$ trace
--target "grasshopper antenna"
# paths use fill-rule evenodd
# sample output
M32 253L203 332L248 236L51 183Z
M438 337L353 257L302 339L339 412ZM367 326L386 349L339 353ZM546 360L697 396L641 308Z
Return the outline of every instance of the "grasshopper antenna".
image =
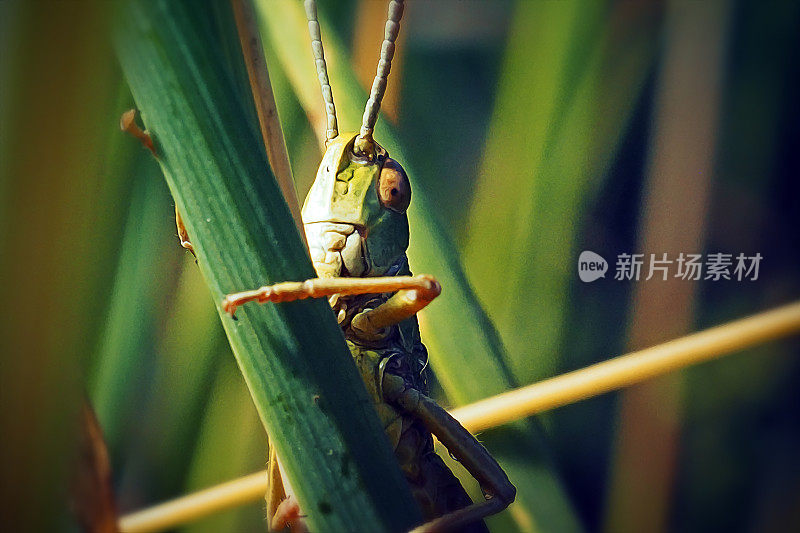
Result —
M403 0L391 0L389 3L384 38L381 49L376 75L373 81L369 98L366 104L360 132L355 142L354 151L357 155L370 157L374 156L375 148L373 138L373 133L382 99L385 93L388 78L395 49L395 42L398 35L404 7Z
M317 6L315 0L305 0L304 4L308 22L309 33L311 38L312 49L318 76L324 101L327 118L326 143L332 139L338 136L338 130L336 113L331 86L329 81L321 36L320 27L317 15Z

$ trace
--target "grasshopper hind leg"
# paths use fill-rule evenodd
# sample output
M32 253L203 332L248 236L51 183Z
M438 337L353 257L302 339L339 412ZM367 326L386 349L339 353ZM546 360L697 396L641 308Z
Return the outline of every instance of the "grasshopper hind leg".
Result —
M482 520L486 517L501 511L515 500L516 490L503 470L482 445L457 421L435 402L411 386L401 377L387 373L382 378L382 389L384 397L403 411L423 424L426 429L440 440L448 450L470 473L479 483L487 500L474 504L467 498L467 505L448 512L416 528L412 533L438 533L460 531L486 530ZM454 479L453 475L442 462L441 466Z
M289 531L293 533L308 533L298 502L285 483L278 458L274 449L271 445L269 451L268 480L267 492L265 496L267 520L269 527L269 531L276 532Z
M436 521L437 517L451 516L463 509L469 508L473 503L459 481L442 460L432 449L421 458L420 465L422 472L418 485L413 478L408 478L412 492L428 520ZM458 527L459 533L488 533L488 529L480 516L479 515Z
M280 503L276 509L275 513L270 520L270 525L269 530L276 532L288 531L292 533L308 533L308 530L303 520L299 504L293 496L289 496Z

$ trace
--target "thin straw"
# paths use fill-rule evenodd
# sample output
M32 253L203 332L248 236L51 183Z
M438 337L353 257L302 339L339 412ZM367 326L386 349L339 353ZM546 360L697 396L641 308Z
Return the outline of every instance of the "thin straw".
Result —
M656 377L800 332L800 301L667 342L514 390L456 409L451 414L469 430L475 433ZM125 516L120 521L120 531L124 533L144 533L165 530L203 517L213 513L262 499L267 489L267 471L262 471Z

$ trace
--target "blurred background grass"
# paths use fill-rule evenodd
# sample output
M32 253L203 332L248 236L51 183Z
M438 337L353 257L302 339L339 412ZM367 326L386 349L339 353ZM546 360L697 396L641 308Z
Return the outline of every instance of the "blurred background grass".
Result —
M412 249L446 244L457 250L469 280L502 341L495 354L507 366L506 383L525 384L652 343L792 300L800 295L798 228L800 224L798 169L800 7L789 2L592 2L409 0L387 98L393 142L401 146L416 193L442 230L439 236L412 231ZM177 246L169 194L149 153L117 131L118 115L132 103L106 38L109 6L100 3L0 2L0 170L0 278L7 304L0 354L2 506L34 519L8 523L18 531L64 528L64 489L72 461L73 420L84 392L94 404L109 445L119 508L124 512L262 468L267 454L265 437L192 258ZM796 339L764 346L634 390L599 397L546 414L540 420L546 452L522 439L512 450L495 429L481 436L514 473L546 468L565 492L567 520L588 530L790 531L800 529L800 414L800 347ZM574 273L578 253L588 248L612 260L618 253L638 251L762 253L760 280L662 284L605 280L583 285ZM381 36L382 1L320 1L324 40L341 43L342 59L362 82L369 81ZM267 54L298 191L304 197L320 158L313 114L265 34ZM262 509L254 504L184 528L209 531L262 531ZM554 530L524 499L492 524L495 531ZM426 331L435 371L456 364L440 331ZM451 407L471 396L440 375L438 400ZM332 86L338 102L349 100L343 85L332 64ZM458 306L450 305L451 323L459 325ZM262 12L268 19L271 0L264 0Z

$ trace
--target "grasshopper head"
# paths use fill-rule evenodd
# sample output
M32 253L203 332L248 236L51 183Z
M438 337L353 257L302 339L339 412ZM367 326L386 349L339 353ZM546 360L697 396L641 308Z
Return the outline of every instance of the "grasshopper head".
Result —
M319 277L346 276L360 277L386 275L392 267L404 258L409 238L408 220L406 214L411 194L408 178L399 163L390 158L383 148L376 144L376 156L370 160L359 159L353 152L353 144L357 133L340 134L330 141L314 182L305 200L302 216L314 266Z

